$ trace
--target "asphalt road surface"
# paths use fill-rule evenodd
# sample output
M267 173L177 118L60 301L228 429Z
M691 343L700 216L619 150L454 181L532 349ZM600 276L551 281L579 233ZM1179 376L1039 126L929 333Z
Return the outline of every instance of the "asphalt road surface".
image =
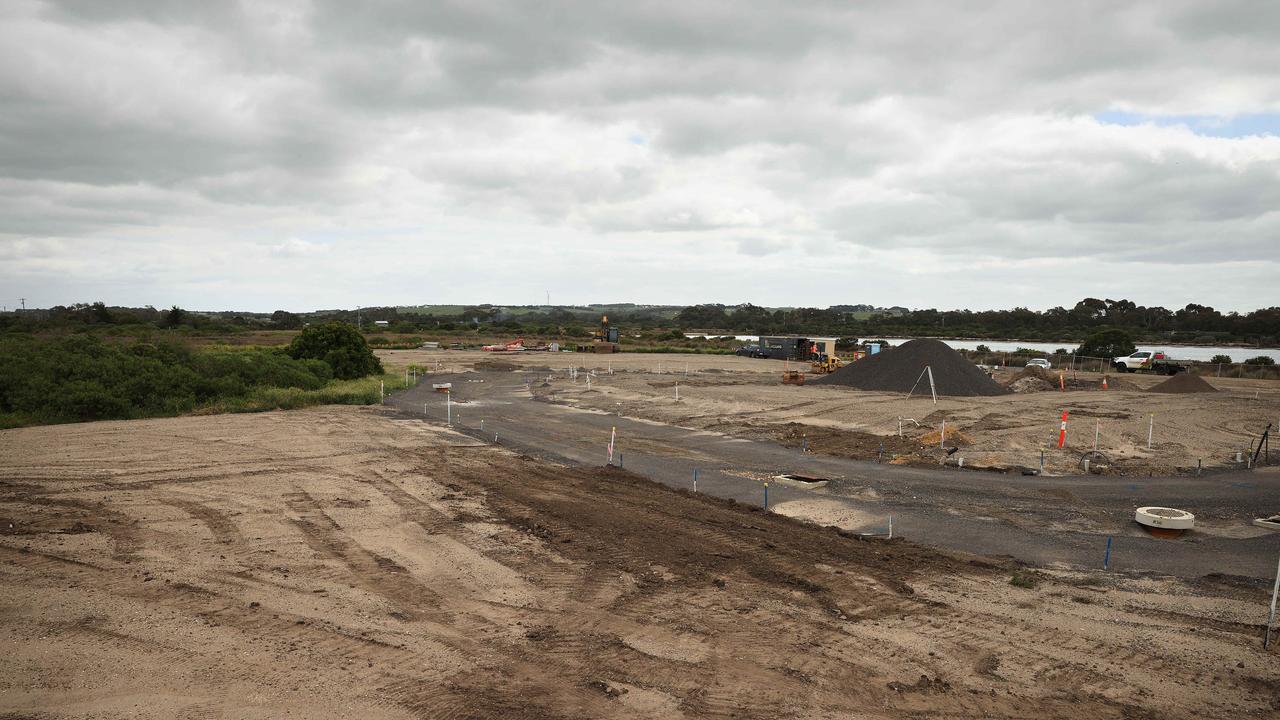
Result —
M1280 511L1280 473L1242 471L1202 477L1129 478L1101 476L1055 477L1013 475L955 469L906 467L803 453L771 442L742 439L643 420L583 410L533 399L520 372L473 372L442 376L388 397L386 405L436 424L446 422L446 396L432 391L430 382L453 382L453 427L461 432L541 458L581 465L605 465L611 430L617 428L614 463L667 485L691 489L695 469L698 475L697 491L750 503L764 503L767 480L769 505L804 499L841 504L857 515L860 532L885 533L892 515L893 533L921 543L984 555L1010 556L1034 565L1101 568L1108 537L1113 538L1111 569L1123 571L1148 571L1190 577L1214 573L1271 579L1280 553L1280 535L1250 525L1252 518ZM1173 506L1196 513L1199 529L1176 540L1153 539L1132 521L1134 508L1148 505ZM821 489L775 478L794 473L828 480Z

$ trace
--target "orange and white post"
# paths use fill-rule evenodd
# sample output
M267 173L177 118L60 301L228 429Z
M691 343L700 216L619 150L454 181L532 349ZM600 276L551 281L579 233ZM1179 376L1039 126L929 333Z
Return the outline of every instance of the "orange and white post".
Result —
M1062 449L1065 445L1065 439L1067 430L1068 412L1064 410L1061 419L1060 431L1058 447Z

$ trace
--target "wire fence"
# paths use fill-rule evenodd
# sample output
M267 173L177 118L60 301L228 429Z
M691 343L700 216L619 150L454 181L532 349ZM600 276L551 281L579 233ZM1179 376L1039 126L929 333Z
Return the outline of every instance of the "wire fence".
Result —
M960 351L976 364L994 367L1023 367L1031 359L1046 359L1051 363L1052 369L1079 372L1113 373L1117 371L1111 363L1112 359L1072 354L1048 353L992 352ZM1241 363L1215 363L1172 359L1173 362L1184 367L1193 374L1208 377L1263 379L1280 379L1280 365L1264 365Z

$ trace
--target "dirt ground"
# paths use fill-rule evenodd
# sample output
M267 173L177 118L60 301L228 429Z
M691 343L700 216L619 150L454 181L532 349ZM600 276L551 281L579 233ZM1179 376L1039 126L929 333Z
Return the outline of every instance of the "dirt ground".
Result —
M725 501L668 489L613 468L560 468L375 408L332 407L300 411L58 426L0 431L0 639L0 717L676 718L681 717L808 718L1004 717L1109 718L1273 717L1280 708L1280 662L1260 649L1260 626L1268 589L1223 578L1185 582L1146 576L1020 570L1000 561L951 556L899 541L869 540ZM800 517L821 515L824 508L781 508Z
M939 443L943 420L947 423L946 447L961 448L944 460L953 465L963 459L966 467L1016 470L1039 467L1042 449L1047 473L1083 473L1083 458L1090 453L1090 472L1123 475L1163 475L1194 472L1199 462L1207 470L1241 467L1235 456L1256 444L1266 424L1280 422L1280 381L1206 378L1220 393L1154 394L1145 390L1167 378L1138 374L1108 377L1116 388L1018 393L999 397L939 398L936 406L927 394L912 397L829 385L782 385L783 362L730 356L622 353L615 355L525 353L501 355L477 352L390 351L378 353L392 366L414 363L431 369L464 370L497 362L538 375L549 384L535 383L535 392L548 400L677 425L748 437L771 438L797 447L806 441L812 451L856 458L923 464L937 464L945 459ZM1065 380L1078 386L1101 386L1101 374L1069 371ZM584 376L571 383L565 370L570 364L596 371L589 390ZM1066 446L1057 448L1062 411L1069 412ZM1012 380L1013 369L996 373L996 380ZM1280 459L1280 446L1274 443L1273 460ZM903 421L902 439L898 437L898 419ZM1096 429L1098 455L1093 455Z

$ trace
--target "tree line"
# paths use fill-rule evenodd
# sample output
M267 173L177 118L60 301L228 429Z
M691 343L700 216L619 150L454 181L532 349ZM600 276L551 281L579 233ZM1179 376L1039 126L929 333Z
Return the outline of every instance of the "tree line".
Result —
M1140 340L1176 341L1190 343L1246 342L1266 345L1275 344L1280 336L1280 307L1269 307L1243 314L1234 312L1222 313L1209 306L1190 304L1178 310L1140 306L1128 300L1085 298L1070 308L1057 307L1042 311L1019 308L986 311L922 309L890 313L853 313L835 309L801 308L772 310L748 304L730 307L722 305L700 305L685 307L674 318L679 327L747 333L819 334L837 336L939 336L1077 343L1103 329L1120 329Z
M1076 343L1103 329L1121 329L1140 341L1211 344L1222 343L1277 344L1280 340L1280 307L1271 306L1246 313L1220 312L1209 306L1191 303L1179 309L1142 306L1128 300L1085 298L1069 308L1056 307L1041 311L1020 307L1003 310L874 309L864 305L839 305L826 308L771 308L754 305L703 304L683 307L627 306L510 307L485 304L455 307L447 311L397 307L369 307L296 313L280 310L271 313L223 312L192 312L173 305L170 309L109 307L100 302L59 306L46 310L0 315L0 330L36 332L47 329L147 327L181 332L232 333L259 330L297 330L307 325L335 321L357 324L367 333L488 333L575 337L587 336L607 311L612 323L628 330L714 331L735 334L804 334L843 337L932 336Z

